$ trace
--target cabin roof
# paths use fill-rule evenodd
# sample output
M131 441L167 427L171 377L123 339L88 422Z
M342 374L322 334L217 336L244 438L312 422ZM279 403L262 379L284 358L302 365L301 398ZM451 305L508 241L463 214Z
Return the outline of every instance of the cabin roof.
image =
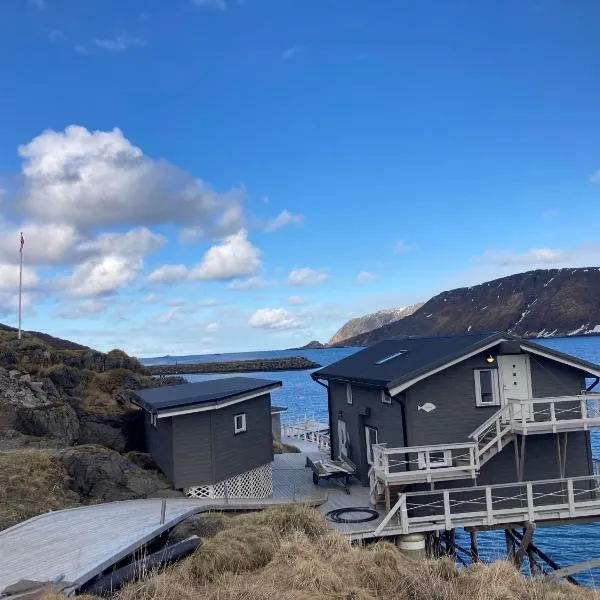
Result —
M389 389L394 394L405 389L417 381L470 356L491 348L504 341L517 341L522 349L577 368L592 376L600 376L600 366L590 362L508 334L494 332L456 335L386 340L376 344L317 371L312 374L313 379L323 379L355 382Z
M206 410L213 408L218 408L225 403L229 404L235 401L241 401L267 393L282 386L281 381L244 377L229 377L199 382L141 390L136 392L136 404L150 412L155 412L201 405Z

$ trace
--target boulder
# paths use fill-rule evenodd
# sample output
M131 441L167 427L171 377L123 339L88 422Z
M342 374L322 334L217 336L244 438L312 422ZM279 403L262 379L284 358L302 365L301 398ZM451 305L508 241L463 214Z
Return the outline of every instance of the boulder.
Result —
M69 488L77 493L85 500L98 501L114 501L147 497L160 491L170 489L169 484L158 474L143 469L114 451L98 446L89 446L72 447L58 451L55 456L62 463L70 478Z
M127 445L127 441L124 433L122 429L95 419L86 420L82 419L79 438L79 444L85 444L100 445L120 452L124 452Z
M173 544L182 541L194 535L204 538L214 537L219 532L224 529L223 522L223 517L216 515L205 514L207 515L195 515L188 518L181 522L172 529L168 537L167 544Z
M27 435L50 438L57 440L69 445L78 440L80 431L78 418L73 408L67 404L57 404L37 407L22 407L17 410L15 422L15 429Z
M57 366L51 370L48 376L57 389L62 390L68 393L72 392L82 380L81 372L77 368L70 366Z
M145 452L137 451L130 451L124 456L129 460L138 466L143 469L148 470L158 471L159 468L151 454Z

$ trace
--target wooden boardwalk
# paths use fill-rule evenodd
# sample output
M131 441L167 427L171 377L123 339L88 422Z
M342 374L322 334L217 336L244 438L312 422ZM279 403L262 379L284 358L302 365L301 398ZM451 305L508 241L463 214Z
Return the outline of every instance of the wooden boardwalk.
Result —
M116 562L143 547L146 543L191 515L213 510L227 511L260 509L286 503L308 503L316 505L327 501L327 491L313 485L310 471L304 467L305 455L301 454L276 455L273 467L274 495L270 498L258 500L244 499L226 501L170 498L166 500L165 522L161 523L162 499L134 500L101 504L53 512L38 516L0 532L0 591L22 579L49 581L59 577L73 584L71 589L76 589Z

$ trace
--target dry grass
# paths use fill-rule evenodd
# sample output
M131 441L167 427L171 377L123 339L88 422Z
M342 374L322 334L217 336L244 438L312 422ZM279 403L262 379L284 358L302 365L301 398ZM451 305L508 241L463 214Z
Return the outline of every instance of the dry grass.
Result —
M203 543L193 555L178 565L156 574L147 581L129 585L116 595L113 600L444 600L600 600L600 594L547 579L526 580L508 563L502 562L459 569L449 560L415 560L404 556L390 543L381 543L365 548L352 546L339 534L328 530L326 521L313 509L296 506L287 506L263 512L222 518L224 529Z
M293 453L300 453L300 451L295 445L287 444L273 438L273 450L274 454Z
M55 510L73 506L77 504L77 496L67 488L67 475L61 464L53 458L50 452L43 450L23 450L6 453L0 453L0 531L24 520L51 510Z

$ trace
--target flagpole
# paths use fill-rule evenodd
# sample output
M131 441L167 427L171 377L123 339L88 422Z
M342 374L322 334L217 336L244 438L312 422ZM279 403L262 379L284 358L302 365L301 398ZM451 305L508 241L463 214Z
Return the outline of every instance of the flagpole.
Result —
M21 231L20 250L20 260L19 283L19 293L18 316L18 340L21 340L22 336L21 324L22 318L22 279L23 257L23 234Z

